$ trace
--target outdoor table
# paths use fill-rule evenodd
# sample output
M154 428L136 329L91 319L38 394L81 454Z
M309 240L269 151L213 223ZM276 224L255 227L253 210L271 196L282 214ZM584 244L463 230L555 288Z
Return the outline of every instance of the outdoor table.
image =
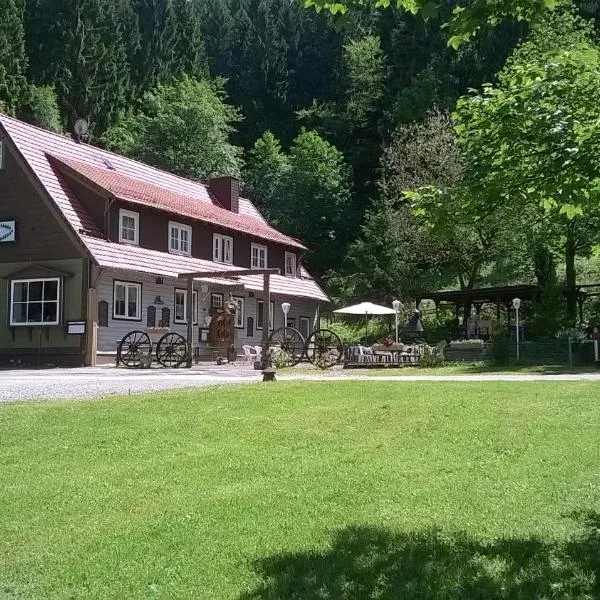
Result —
M381 344L377 344L373 345L372 349L376 356L385 357L390 358L386 362L398 364L403 364L401 353L405 351L405 346L399 343L397 344L395 343L388 346Z

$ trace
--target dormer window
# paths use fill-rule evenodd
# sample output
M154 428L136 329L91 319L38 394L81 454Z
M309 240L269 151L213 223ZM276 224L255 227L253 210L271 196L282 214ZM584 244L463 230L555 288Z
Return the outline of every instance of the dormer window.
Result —
M139 213L123 209L119 209L119 242L122 243L137 245L139 244Z
M252 243L251 246L251 269L267 269L267 247L263 245Z
M191 247L192 229L190 226L175 222L169 222L169 252L177 254L191 255Z
M289 277L296 277L296 255L293 253L285 251L285 275Z
M232 237L219 234L213 234L213 261L227 264L233 264L233 239Z

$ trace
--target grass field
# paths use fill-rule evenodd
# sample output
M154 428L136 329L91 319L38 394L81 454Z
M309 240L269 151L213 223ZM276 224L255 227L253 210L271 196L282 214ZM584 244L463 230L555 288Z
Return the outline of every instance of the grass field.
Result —
M209 389L99 401L0 405L0 599L180 599L343 599L600 598L600 384L585 382L478 383L282 382L271 384Z

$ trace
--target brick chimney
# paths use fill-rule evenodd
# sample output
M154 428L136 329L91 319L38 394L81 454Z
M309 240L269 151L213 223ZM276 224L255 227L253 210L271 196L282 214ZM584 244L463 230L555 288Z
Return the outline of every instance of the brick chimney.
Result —
M225 177L211 178L209 181L209 189L220 205L234 213L239 213L239 181L236 177L226 176Z

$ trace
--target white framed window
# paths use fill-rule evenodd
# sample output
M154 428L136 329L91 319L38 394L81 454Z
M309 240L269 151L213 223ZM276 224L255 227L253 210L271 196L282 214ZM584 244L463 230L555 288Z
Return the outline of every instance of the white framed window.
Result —
M229 236L218 234L213 234L213 261L228 264L233 264L233 238Z
M305 339L307 339L311 333L310 318L301 316L299 319L299 330L302 335Z
M211 307L214 308L223 308L223 294L219 293L212 293L211 296Z
M191 255L192 228L190 226L175 222L170 221L168 225L169 235L169 252L177 254Z
M113 294L113 318L120 320L132 320L141 321L141 284L137 283L120 281L115 280Z
M187 324L187 290L183 289L175 289L174 304L174 323L178 323ZM193 313L193 324L198 324L198 314L197 310L198 304L198 295L197 291L193 291L192 301Z
M296 277L296 254L285 251L285 276L292 277Z
M267 247L263 245L252 243L251 246L251 269L267 269Z
M120 208L119 213L119 242L128 244L139 245L139 213Z
M259 300L257 303L257 319L256 330L263 330L264 316L264 302ZM269 330L273 330L274 326L274 320L273 322L274 314L274 301L270 302L269 326Z
M59 278L49 278L47 279L34 279L12 280L11 285L11 301L10 326L35 325L58 325L60 320L60 290L61 284Z
M242 297L233 296L231 300L237 304L234 322L234 328L244 328L244 298Z

